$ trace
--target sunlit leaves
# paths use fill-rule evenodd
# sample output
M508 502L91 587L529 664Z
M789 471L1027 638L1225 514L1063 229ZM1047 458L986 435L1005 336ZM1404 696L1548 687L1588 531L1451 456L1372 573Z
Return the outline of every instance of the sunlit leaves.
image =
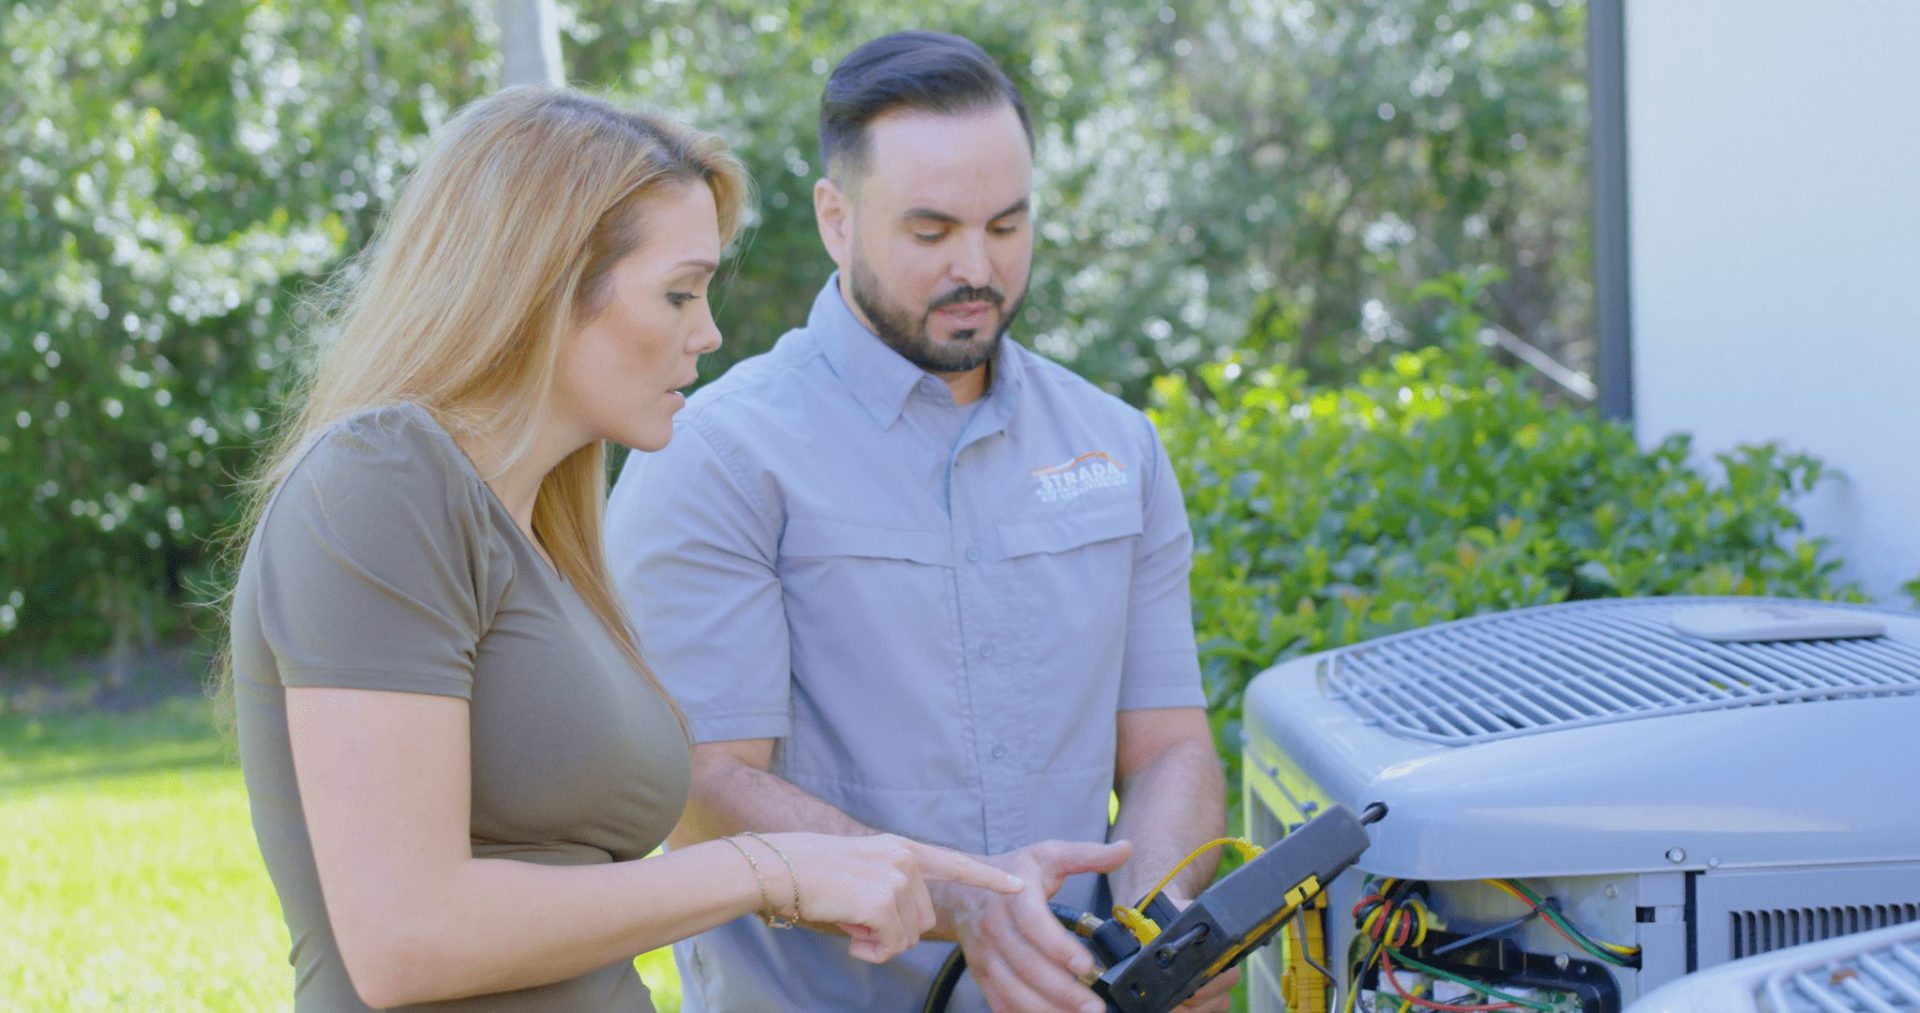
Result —
M1496 365L1476 338L1485 322L1472 308L1477 280L1455 276L1423 288L1450 329L1445 347L1398 355L1341 386L1317 385L1299 368L1218 364L1154 381L1151 411L1181 478L1195 539L1193 593L1206 682L1230 768L1238 764L1234 722L1247 681L1278 660L1469 615L1573 599L1662 594L1768 594L1803 597L1859 597L1838 579L1839 560L1803 527L1797 504L1823 477L1820 461L1774 445L1743 447L1701 465L1682 436L1642 449L1629 428L1585 411L1549 406L1516 371Z
M294 313L301 288L358 245L417 153L423 117L478 92L491 59L473 49L466 11L425 4L376 4L393 41L375 40L347 3L194 3L181 0L80 0L64 4L12 5L0 14L0 39L11 57L0 73L0 276L0 384L8 411L0 452L0 624L8 649L99 646L110 625L128 631L142 614L164 630L171 613L150 603L186 600L186 580L208 557L208 543L232 509L234 478L247 467L253 439L275 414L300 332ZM434 33L444 43L427 52L400 32Z

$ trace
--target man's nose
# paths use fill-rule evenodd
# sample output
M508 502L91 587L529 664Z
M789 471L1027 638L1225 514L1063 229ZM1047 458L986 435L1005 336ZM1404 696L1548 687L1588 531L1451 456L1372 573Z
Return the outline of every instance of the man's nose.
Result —
M985 234L970 232L961 237L949 267L950 278L959 284L974 288L987 288L991 280L991 266Z

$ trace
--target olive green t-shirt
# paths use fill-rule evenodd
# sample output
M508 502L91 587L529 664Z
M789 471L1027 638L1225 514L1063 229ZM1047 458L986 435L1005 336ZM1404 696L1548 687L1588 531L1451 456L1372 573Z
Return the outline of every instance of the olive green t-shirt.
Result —
M468 701L471 738L471 839L474 856L557 865L585 865L642 858L662 842L681 814L689 784L689 748L670 705L645 683L581 596L537 553L452 439L417 405L400 405L357 414L319 436L276 492L243 560L233 604L232 634L239 748L256 834L291 933L296 1010L367 1010L354 992L328 923L291 760L285 706L285 687L344 687L457 697ZM430 1006L462 1010L652 1010L649 995L628 961L555 984Z

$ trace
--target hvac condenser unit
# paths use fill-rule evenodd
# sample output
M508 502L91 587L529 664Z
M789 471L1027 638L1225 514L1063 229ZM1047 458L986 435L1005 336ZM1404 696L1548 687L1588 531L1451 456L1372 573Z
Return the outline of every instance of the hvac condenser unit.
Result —
M1271 842L1330 803L1389 806L1361 860L1322 893L1320 906L1246 965L1252 1012L1382 1011L1613 1013L1659 985L1733 959L1920 919L1920 616L1826 603L1752 599L1663 598L1571 603L1466 619L1286 662L1257 677L1244 696L1245 780L1249 837Z

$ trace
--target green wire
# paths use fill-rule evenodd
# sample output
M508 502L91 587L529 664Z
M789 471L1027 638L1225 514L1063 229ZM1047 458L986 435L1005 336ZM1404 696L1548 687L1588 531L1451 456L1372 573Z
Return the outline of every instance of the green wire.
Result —
M1561 926L1582 948L1597 958L1611 965L1624 967L1630 965L1626 960L1599 947L1588 937L1551 909L1543 906L1542 910L1557 924Z
M1506 1002L1536 1010L1542 1013L1551 1013L1552 1005L1502 992L1483 983L1472 981L1430 966L1408 957L1401 950L1388 948L1387 952L1395 962L1430 976L1451 982Z
M1623 967L1631 966L1629 961L1598 946L1591 937L1574 926L1556 909L1546 904L1542 898L1519 880L1508 879L1503 881L1525 895L1542 914L1564 930L1575 942L1593 956L1611 965Z

